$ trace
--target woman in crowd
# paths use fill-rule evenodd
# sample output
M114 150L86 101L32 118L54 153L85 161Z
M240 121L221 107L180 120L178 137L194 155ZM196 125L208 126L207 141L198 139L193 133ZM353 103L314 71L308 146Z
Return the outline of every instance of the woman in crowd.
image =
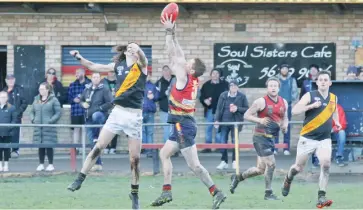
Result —
M37 124L55 124L60 119L61 115L61 108L60 104L58 100L53 93L52 87L49 83L45 82L39 85L39 95L35 97L30 114L30 118L32 123ZM36 144L53 144L57 143L57 128L53 127L34 127L33 142ZM54 152L53 148L39 148L39 165L36 170L38 171L42 171L45 169L47 171L52 171L55 169L53 165L53 160ZM49 164L46 169L44 167L44 162L46 153L47 155Z
M10 124L11 123L15 124L17 119L17 114L15 107L8 103L8 93L4 91L0 91L0 123ZM9 162L10 154L10 148L0 148L0 171L4 171L5 172L9 171L8 160ZM13 132L13 128L11 127L0 127L0 143L11 143Z
M54 95L58 100L61 106L62 108L63 106L63 104L66 103L67 97L67 93L66 93L62 84L57 78L56 75L56 71L54 68L50 68L46 71L45 80L42 81L45 82L51 85L52 87L53 93Z

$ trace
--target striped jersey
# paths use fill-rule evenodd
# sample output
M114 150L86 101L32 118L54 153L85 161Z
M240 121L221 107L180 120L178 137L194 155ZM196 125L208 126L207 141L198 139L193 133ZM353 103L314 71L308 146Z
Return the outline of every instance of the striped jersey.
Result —
M310 92L310 104L316 103L315 102L320 100L322 105L318 108L314 108L307 111L303 125L300 135L306 138L314 140L318 140L318 141L331 138L331 133L333 121L332 117L336 109L337 97L333 93L329 93L328 97L325 100L318 90Z
M169 99L169 117L168 122L173 123L179 122L183 119L187 118L191 119L195 119L193 117L195 112L196 100L198 91L199 79L189 74L187 76L187 82L184 88L180 90L177 89L175 84L172 86Z
M114 69L116 76L116 91L115 95L114 104L127 108L142 109L143 105L144 92L147 75L145 75L139 65L136 63L128 67L125 59L124 61L116 64Z

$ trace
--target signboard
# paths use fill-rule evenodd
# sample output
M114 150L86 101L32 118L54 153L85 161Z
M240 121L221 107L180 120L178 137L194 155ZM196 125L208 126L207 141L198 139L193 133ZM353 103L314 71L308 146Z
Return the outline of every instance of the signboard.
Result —
M336 48L335 43L288 43L282 44L260 43L216 43L214 46L214 67L221 70L223 73L223 77L228 81L231 79L237 79L239 83L239 87L247 87L258 88L265 87L265 81L270 77L275 76L279 73L280 65L285 64L289 64L289 71L297 80L299 87L308 75L309 71L308 67L312 64L317 64L321 70L326 70L331 72L333 81L335 79L336 67Z
M362 3L362 0L222 0L224 1L218 0L86 0L88 1L82 0L65 0L61 1L57 0L0 0L0 2L22 2L20 3L28 2L33 3L37 2L52 3L168 3L172 2L179 3L293 3L297 4L302 3L300 4L313 3Z

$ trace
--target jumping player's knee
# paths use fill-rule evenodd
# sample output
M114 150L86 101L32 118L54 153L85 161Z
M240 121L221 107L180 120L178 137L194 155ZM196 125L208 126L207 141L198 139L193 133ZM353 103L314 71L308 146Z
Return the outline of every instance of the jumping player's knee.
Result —
M304 166L299 164L296 164L295 166L294 164L291 170L295 172L296 174L302 172L304 168Z
M322 167L323 171L329 171L330 169L331 161L329 160L323 160L325 161L320 161L321 169Z
M170 158L168 156L168 152L163 148L162 148L159 153L159 156L161 160L164 160Z
M135 162L139 162L140 158L140 154L136 153L130 153L130 161L131 163Z
M256 171L257 175L261 175L264 174L264 173L266 169L266 167L257 167L258 170Z
M203 167L199 164L195 165L188 165L191 170L195 173L197 174L203 172Z
M271 162L267 164L266 164L268 168L273 169L277 168L276 167L276 166L275 162Z

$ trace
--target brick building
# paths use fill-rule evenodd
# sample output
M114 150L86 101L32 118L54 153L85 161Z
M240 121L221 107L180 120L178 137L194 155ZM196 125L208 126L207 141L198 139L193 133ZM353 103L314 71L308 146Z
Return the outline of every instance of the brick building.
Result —
M199 5L186 5L187 10L182 10L177 26L179 41L185 52L187 58L200 57L206 62L209 70L213 65L213 47L214 43L306 43L325 43L332 42L336 43L336 71L337 79L343 79L344 71L349 64L354 64L354 52L351 48L352 39L363 39L363 12L354 10L347 11L343 14L338 14L331 5L276 5L272 4L258 5ZM7 72L14 72L14 54L16 45L45 45L45 69L52 67L58 70L57 76L62 79L62 46L95 46L125 44L129 41L135 41L143 45L152 46L152 69L154 81L161 76L161 67L167 63L167 55L164 49L165 35L160 22L160 13L164 5L149 6L141 5L136 6L110 5L104 8L108 22L117 24L116 31L106 31L104 15L85 13L83 5L74 5L70 7L45 6L38 9L39 15L29 9L19 6L6 6L0 8L0 45L6 46L6 66ZM247 95L250 103L264 94L264 89L256 88L242 88L241 90ZM59 129L59 138L64 142L70 142L71 137L69 129ZM247 126L244 130L241 140L247 142L251 142L252 126ZM30 128L23 128L22 133L22 139L30 143L32 132ZM59 123L70 123L69 110L66 106L63 110L63 115ZM246 30L242 32L235 32L235 23L246 23ZM203 120L203 111L198 104L198 121ZM157 128L155 139L161 141L161 129ZM204 140L204 129L198 133L199 142ZM294 126L292 136L296 136L298 126ZM29 123L26 113L22 123ZM293 138L293 146L296 145L297 137ZM208 79L209 74L205 74L203 81ZM15 14L11 12L23 12L23 14Z

